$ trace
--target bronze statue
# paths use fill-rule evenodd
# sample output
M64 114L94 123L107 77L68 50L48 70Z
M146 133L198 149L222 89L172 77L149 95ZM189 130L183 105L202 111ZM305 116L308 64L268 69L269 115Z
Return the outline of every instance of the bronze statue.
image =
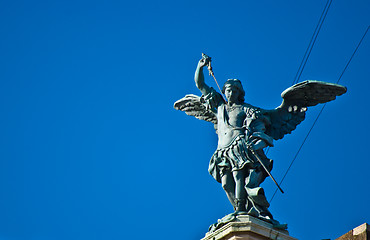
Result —
M346 88L340 85L316 81L306 81L295 85L282 92L283 103L274 110L265 110L251 105L244 102L244 92L241 81L237 79L228 79L221 90L225 97L206 84L204 80L203 67L208 66L210 74L214 76L210 66L210 57L203 55L197 66L195 74L195 84L202 94L201 98L195 95L188 95L174 103L174 108L183 111L187 114L214 124L218 135L218 146L209 163L209 172L222 186L235 211L232 215L247 214L271 223L277 228L286 229L287 225L277 222L268 210L269 204L260 185L271 172L274 162L265 155L264 148L273 146L273 141L283 138L285 134L291 133L304 119L307 107L330 101L346 92ZM213 226L214 229L220 226L222 222Z

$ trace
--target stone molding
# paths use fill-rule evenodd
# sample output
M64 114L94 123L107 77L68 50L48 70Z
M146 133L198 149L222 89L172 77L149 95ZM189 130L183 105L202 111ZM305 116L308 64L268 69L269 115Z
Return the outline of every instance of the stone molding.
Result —
M237 217L236 221L231 222L212 233L207 233L205 237L201 240L265 240L269 239L278 240L298 240L290 236L289 235L288 231L282 230L274 229L272 224L263 221L248 215L242 215Z

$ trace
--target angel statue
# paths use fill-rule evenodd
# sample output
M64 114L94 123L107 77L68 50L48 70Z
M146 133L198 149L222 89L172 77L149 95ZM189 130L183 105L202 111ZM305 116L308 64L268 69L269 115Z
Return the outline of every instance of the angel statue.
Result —
M214 123L218 137L218 146L210 160L208 172L220 183L235 211L228 217L244 214L250 215L271 223L277 228L286 229L287 224L281 224L274 219L268 208L270 204L267 200L264 191L259 185L270 175L274 162L265 155L264 148L273 146L273 139L278 140L283 138L285 134L289 134L304 120L307 107L331 101L346 92L346 88L340 85L310 80L299 83L287 89L281 94L283 101L280 106L272 110L267 110L253 106L244 102L245 93L241 81L237 79L228 79L221 90L225 97L214 89L206 84L204 78L203 69L206 65L210 71L210 74L214 76L210 65L212 59L204 54L198 64L195 73L195 84L202 93L201 97L190 94L175 102L174 108L183 111L188 115ZM217 228L226 223L224 221L210 227Z

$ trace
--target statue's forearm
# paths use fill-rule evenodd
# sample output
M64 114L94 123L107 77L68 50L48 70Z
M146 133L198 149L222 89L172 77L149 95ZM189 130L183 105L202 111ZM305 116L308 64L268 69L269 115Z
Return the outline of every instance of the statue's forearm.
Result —
M266 142L262 140L259 140L254 144L253 149L256 150L262 149L268 146Z
M197 87L204 95L208 93L209 89L209 88L205 83L203 71L203 67L200 67L198 64L196 71L195 70L195 75L194 77L195 83Z
M253 149L256 150L262 149L268 146L273 146L273 139L265 133L266 129L265 123L260 119L256 119L252 124L253 131L254 131L252 135L255 139L253 141Z

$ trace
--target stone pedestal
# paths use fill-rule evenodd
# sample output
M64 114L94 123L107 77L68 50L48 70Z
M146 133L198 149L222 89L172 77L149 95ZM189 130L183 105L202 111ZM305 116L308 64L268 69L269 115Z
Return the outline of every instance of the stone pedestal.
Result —
M242 215L237 217L237 219L232 222L228 223L219 229L218 229L212 233L207 233L205 237L201 240L266 240L270 239L279 240L298 240L290 236L289 235L288 231L282 230L274 229L271 224L248 215Z

